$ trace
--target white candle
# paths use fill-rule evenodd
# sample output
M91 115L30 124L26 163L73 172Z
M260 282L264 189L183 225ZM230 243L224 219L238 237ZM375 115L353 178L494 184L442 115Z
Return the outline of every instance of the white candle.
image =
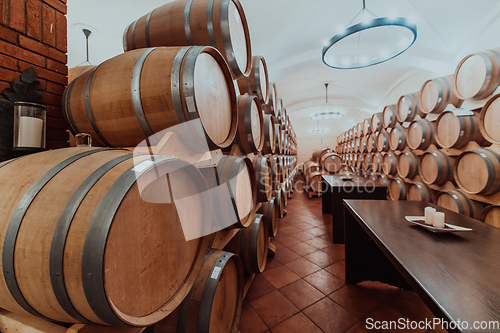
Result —
M22 116L19 118L18 147L32 147L41 148L41 143L43 127L43 120L39 118L30 117L26 116Z
M433 223L434 227L439 228L444 228L445 226L445 213L441 212L435 212L434 215Z
M434 208L430 207L426 207L424 211L425 213L425 224L429 225L433 225L433 222L434 214L436 211Z

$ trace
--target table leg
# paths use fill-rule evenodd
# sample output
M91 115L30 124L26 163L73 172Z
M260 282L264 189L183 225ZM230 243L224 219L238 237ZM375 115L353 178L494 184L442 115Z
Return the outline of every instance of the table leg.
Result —
M332 214L332 189L327 182L323 179L322 182L322 194L323 192L322 201L322 213L325 214Z

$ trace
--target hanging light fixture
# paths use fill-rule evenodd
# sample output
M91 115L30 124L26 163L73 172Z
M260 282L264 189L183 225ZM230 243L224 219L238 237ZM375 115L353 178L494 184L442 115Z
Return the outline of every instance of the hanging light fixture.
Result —
M367 9L365 0L363 0L363 7L360 11L351 21L346 29L339 29L338 34L332 37L323 49L322 56L323 61L327 66L338 69L354 69L367 67L382 63L394 58L408 50L414 43L417 37L417 29L416 25L401 17L386 17L380 18ZM361 20L360 23L350 26L359 16Z
M344 113L340 111L335 110L334 106L328 101L328 88L329 84L325 83L326 94L325 98L325 102L322 106L320 112L316 114L311 117L313 120L330 120L342 118L344 115Z

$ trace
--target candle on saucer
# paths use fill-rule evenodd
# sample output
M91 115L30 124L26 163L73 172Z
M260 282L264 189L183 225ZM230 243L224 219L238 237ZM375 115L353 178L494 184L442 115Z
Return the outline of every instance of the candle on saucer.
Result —
M436 212L434 213L433 222L433 226L437 228L444 228L445 226L445 213L441 212Z
M426 207L424 211L425 213L425 224L429 225L433 225L433 222L434 214L436 211L437 210L431 207Z

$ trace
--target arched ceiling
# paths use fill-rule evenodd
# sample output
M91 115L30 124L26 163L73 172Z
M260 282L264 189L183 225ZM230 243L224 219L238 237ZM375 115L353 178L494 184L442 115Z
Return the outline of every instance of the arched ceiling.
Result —
M279 96L284 102L299 139L299 153L303 159L310 155L310 151L327 145L335 147L337 135L389 104L395 103L402 94L418 91L425 80L438 76L452 74L459 61L469 53L500 46L498 34L500 30L500 1L493 0L366 0L367 8L379 17L396 14L410 19L417 25L418 37L415 43L407 52L388 62L368 68L352 70L331 69L322 63L321 54L323 46L341 27L345 27L362 7L362 0L240 0L245 10L251 34L253 54L264 56L268 64L271 80L277 84ZM93 33L89 39L91 63L97 64L122 52L122 33L129 23L170 0L131 0L83 1L69 0L68 7L69 66L74 67L85 62L85 37L80 29L89 28ZM325 82L329 83L329 101L337 108L345 112L344 119L316 122L310 117L321 108L325 101ZM326 135L309 135L307 130L319 126L331 129Z

